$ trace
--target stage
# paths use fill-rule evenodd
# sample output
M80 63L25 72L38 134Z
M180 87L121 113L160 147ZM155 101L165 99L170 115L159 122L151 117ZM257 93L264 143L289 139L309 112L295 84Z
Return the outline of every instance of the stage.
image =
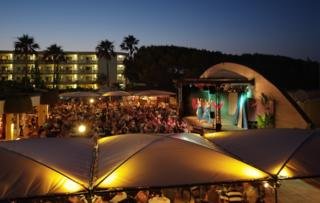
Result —
M187 117L183 117L183 119L188 125L191 132L200 133L198 134L203 134L207 132L213 132L217 131L216 128L215 123L214 125L211 121L210 123L205 120L200 120L195 116L185 116ZM228 131L241 130L245 130L245 129L237 127L232 123L230 118L222 118L221 124L222 124L220 132L221 131Z

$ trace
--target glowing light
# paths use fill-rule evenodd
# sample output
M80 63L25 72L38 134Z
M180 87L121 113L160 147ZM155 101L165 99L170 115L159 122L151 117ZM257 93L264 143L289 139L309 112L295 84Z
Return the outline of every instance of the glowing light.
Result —
M258 170L251 167L247 167L243 169L243 172L246 176L254 178L258 178L264 175L263 174L263 173Z
M225 132L214 132L210 133L205 133L204 136L206 138L210 138L221 137L225 137L229 135L231 133Z
M92 98L90 98L89 101L91 104L95 102L96 101Z
M82 124L78 127L78 132L80 133L84 133L86 130L86 126Z
M270 187L270 185L266 180L263 184L264 187L266 188Z
M246 98L245 99L246 96L245 95L241 95L240 98L239 102L239 106L243 106Z
M79 191L82 187L80 185L73 181L69 179L66 179L63 184L63 188L66 190L68 191L66 192L74 192Z
M14 123L11 123L10 128L10 136L12 141L14 138L14 130L15 132L14 127Z
M113 173L107 177L100 185L105 185L103 186L112 185L113 181L114 183L117 177L116 173Z
M290 177L290 172L285 168L283 168L278 175L278 178L286 178Z

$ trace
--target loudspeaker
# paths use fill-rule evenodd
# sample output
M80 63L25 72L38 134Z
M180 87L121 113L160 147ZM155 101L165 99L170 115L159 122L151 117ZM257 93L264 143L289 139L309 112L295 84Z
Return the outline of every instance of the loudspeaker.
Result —
M216 130L217 132L221 131L222 125L221 123L217 123L216 126Z
M214 86L210 86L209 89L209 93L211 94L215 94L216 90L216 89Z

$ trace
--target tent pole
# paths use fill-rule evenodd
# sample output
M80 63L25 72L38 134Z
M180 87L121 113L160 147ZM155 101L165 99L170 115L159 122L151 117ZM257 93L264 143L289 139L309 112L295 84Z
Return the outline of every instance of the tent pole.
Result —
M278 203L278 191L276 186L274 189L275 201L275 203Z
M273 185L274 191L274 195L275 203L278 203L278 189L280 186L280 182L276 177L276 179Z

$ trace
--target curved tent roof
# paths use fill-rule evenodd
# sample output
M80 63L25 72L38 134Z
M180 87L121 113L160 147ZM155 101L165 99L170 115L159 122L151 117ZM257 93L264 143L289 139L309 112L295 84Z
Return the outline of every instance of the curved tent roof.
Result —
M17 198L54 195L59 194L77 193L85 190L88 185L88 180L90 173L90 168L91 164L90 160L93 149L93 144L89 139L51 138L44 139L31 139L12 141L6 141L0 142L0 152L1 150L0 162L4 164L0 173L0 199Z
M257 129L259 130L234 131L214 133L205 137L210 140L226 151L243 161L264 171L280 179L319 177L320 175L320 168L318 154L320 154L320 130L288 129Z
M127 134L107 137L99 140L95 144L92 139L82 138L45 138L0 142L0 162L5 163L0 171L0 199L17 198L23 198L27 197L78 193L91 191L96 192L115 189L161 187L210 183L220 183L266 179L270 178L267 174L235 159L222 152L198 143L197 139L191 138L192 142L163 135L135 134ZM185 133L183 137L189 137Z

